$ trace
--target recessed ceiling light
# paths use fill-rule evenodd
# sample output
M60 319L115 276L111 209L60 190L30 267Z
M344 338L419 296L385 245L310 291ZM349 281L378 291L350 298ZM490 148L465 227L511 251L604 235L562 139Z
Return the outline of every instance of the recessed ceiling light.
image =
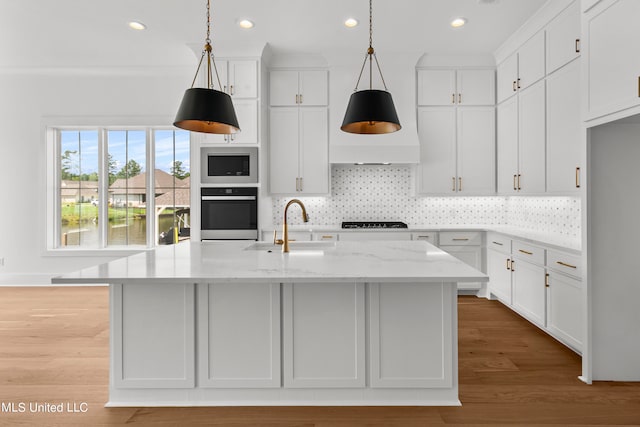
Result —
M459 28L465 25L467 21L466 18L460 17L456 17L458 18L453 19L450 24L453 28Z
M356 27L359 23L359 21L357 19L353 18L349 18L344 21L344 25L349 28L351 28Z
M144 30L147 28L146 25L141 22L137 21L132 21L128 23L129 27L135 30Z
M254 27L254 23L250 20L246 19L242 19L238 21L238 24L241 28L246 29L250 29Z

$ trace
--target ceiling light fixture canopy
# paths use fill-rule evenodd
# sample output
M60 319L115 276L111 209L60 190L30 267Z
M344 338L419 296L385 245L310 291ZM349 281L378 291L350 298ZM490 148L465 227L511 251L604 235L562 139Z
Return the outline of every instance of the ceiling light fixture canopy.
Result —
M240 131L238 122L231 98L227 93L214 89L212 67L215 72L218 87L222 88L213 55L210 37L210 0L207 0L207 34L203 51L190 89L186 90L174 122L175 126L186 130L205 133L220 134L232 134ZM206 56L207 80L207 88L194 87L199 71Z
M350 98L342 125L341 130L349 133L364 134L380 134L391 133L400 130L401 128L392 97L388 91L372 43L372 0L369 0L369 46L353 93ZM358 91L358 86L368 58L369 62L369 89ZM372 82L374 59L385 90L374 90Z

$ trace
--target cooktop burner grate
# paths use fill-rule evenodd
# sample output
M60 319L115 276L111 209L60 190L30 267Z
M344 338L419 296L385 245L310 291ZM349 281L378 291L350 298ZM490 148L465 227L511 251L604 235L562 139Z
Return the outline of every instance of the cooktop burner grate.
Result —
M408 228L407 224L402 222L392 221L394 222L384 221L353 221L349 222L342 222L342 228L345 229L389 229L393 229Z

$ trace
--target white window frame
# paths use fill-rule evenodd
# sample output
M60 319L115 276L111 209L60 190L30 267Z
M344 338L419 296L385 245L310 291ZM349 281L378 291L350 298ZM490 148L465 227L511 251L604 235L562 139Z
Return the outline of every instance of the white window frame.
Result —
M155 212L155 198L150 196L155 194L155 182L154 178L155 164L155 139L154 131L178 131L175 127L165 125L171 122L172 118L149 118L133 124L130 117L97 119L75 117L63 118L46 118L43 123L46 146L46 225L46 242L45 255L62 256L125 256L153 249L157 246L157 238L152 231L156 229L155 222L155 215L149 213ZM107 226L99 225L99 247L61 247L60 175L60 132L65 130L76 131L90 130L98 131L99 190L98 195L99 218L108 218L108 143L106 135L108 131L145 131L146 139L146 159L145 163L147 200L146 245L116 245L107 246ZM153 125L148 123L162 123ZM190 149L192 144L190 135Z

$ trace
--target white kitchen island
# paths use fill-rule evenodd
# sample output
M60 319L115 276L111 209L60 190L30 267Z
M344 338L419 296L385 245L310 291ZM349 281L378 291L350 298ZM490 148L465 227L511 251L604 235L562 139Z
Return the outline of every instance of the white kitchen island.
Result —
M294 242L288 254L266 242L235 242L186 242L153 250L55 278L54 283L105 283L110 285L111 353L109 406L332 405L458 405L456 283L488 280L486 276L425 241L345 242Z

